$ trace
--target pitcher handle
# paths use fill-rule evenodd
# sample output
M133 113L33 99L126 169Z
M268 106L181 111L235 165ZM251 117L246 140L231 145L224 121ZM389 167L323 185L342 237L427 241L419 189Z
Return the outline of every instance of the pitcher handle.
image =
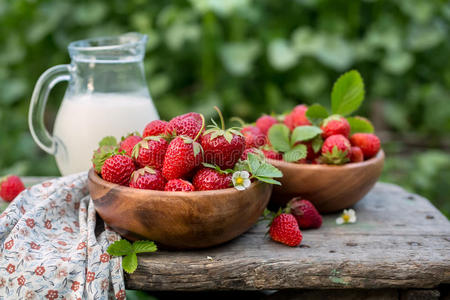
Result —
M61 81L70 81L70 65L57 65L45 71L39 78L36 84L32 95L28 117L29 127L34 140L40 148L50 154L55 154L56 150L55 140L53 136L49 133L44 124L44 114L48 96L52 88Z

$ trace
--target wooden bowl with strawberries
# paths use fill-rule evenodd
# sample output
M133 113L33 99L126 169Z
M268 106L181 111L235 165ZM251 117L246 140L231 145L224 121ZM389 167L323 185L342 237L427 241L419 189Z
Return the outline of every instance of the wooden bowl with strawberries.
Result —
M91 168L88 177L88 187L97 212L109 226L121 235L131 240L148 239L156 242L165 248L184 249L203 248L217 245L228 241L247 231L258 220L268 203L272 189L272 185L257 181L252 183L250 187L240 192L234 188L206 191L182 192L173 192L137 189L119 185L104 180Z
M376 156L362 162L350 163L344 165L308 164L298 164L277 160L268 159L270 163L282 171L283 177L278 180L283 184L274 187L271 199L271 204L275 206L284 206L288 201L294 197L299 196L312 202L321 213L326 213L338 211L352 206L364 197L374 185L380 176L384 165L384 153L381 149Z

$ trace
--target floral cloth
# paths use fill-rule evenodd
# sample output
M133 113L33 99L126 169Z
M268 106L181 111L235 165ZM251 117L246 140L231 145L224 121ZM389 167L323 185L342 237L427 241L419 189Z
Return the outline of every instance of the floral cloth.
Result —
M82 173L49 181L32 187L22 192L0 216L0 299L125 299L125 290L120 257L110 257L106 250L110 243L120 238L118 234L103 226L103 222L96 227L96 212L87 190L87 173Z

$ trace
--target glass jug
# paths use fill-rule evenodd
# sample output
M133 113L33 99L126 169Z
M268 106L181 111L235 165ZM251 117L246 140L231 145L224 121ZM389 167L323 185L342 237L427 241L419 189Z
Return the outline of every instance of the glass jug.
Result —
M29 112L29 127L34 140L43 150L55 156L58 167L61 173L65 175L88 170L91 166L92 155L102 137L107 136L120 137L134 131L142 132L146 124L151 121L159 118L150 96L146 83L143 66L147 36L136 33L129 33L115 37L97 38L72 42L68 48L71 59L71 65L57 65L44 72L38 80L33 92ZM68 81L68 86L61 105L57 115L52 136L46 129L44 123L44 110L50 90L60 81Z

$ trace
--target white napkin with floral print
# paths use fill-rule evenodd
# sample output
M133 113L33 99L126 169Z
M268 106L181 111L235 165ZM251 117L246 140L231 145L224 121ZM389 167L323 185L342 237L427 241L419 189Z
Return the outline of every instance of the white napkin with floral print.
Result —
M120 257L111 257L106 251L108 245L121 237L103 225L103 221L96 226L96 214L93 203L87 191L87 173L82 173L56 179L34 186L22 192L0 216L0 299L125 299L125 289Z

